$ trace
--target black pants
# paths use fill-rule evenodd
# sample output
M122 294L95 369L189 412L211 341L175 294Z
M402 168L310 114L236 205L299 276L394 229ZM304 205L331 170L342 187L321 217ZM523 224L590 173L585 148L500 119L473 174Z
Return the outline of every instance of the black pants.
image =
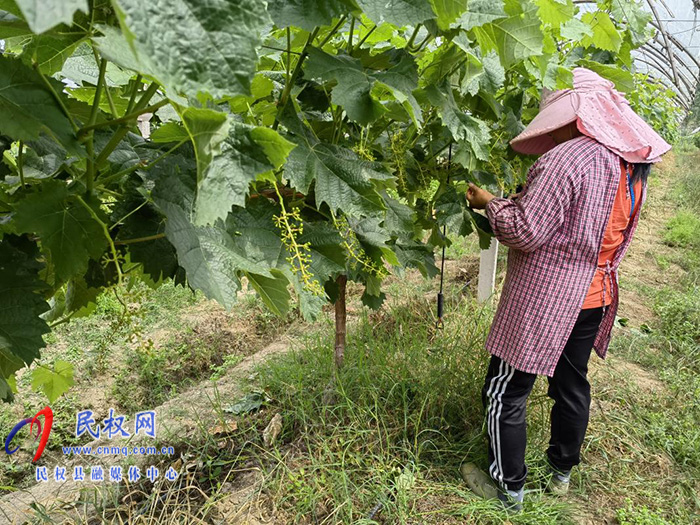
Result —
M551 413L551 435L547 456L552 466L566 472L580 462L580 452L589 420L590 394L590 385L587 379L588 361L603 314L601 307L581 311L557 364L553 377L548 378L549 384L548 395L555 401ZM517 370L496 356L492 356L482 392L482 399L486 412L486 420L489 442L489 474L502 488L515 491L523 487L528 472L524 461L526 444L526 402L536 380L537 375Z

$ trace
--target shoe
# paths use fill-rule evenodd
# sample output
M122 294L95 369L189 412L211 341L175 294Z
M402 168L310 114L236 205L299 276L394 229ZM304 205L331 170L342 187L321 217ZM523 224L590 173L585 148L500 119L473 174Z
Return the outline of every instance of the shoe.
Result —
M567 471L560 471L550 466L551 478L546 488L548 492L558 496L562 496L568 493L570 485L571 470Z
M503 504L506 510L510 513L514 513L521 512L523 509L524 489L522 488L518 491L513 491L509 490L505 491L498 491L498 498Z
M465 463L460 468L460 472L464 480L472 492L485 499L494 499L498 497L499 492L497 488L490 477L473 463Z

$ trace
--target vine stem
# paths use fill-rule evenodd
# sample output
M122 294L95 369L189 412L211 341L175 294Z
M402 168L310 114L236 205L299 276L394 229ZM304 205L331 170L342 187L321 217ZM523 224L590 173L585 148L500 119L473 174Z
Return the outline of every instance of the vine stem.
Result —
M296 79L300 73L304 61L307 56L308 50L309 47L319 32L318 26L309 36L301 54L292 73L290 80L286 84L278 102L278 109L272 128L273 130L277 130L279 126L279 119L288 101L290 93Z
M105 59L100 60L94 48L95 58L99 66L99 75L91 111L88 122L88 128L94 127L99 109L102 91L104 86L107 62ZM94 146L94 133L90 133L88 137L86 145L87 153L87 159L85 179L86 179L86 193L89 194L93 191L95 171Z
M142 75L138 74L135 80L134 86L131 93L125 112L126 115L131 112L136 99L137 92L142 82Z
M96 165L98 166L107 159L112 152L117 146L128 132L128 127L123 125L114 133L114 134L108 143L100 153L95 162ZM153 96L157 91L159 86L156 82L152 82L139 100L135 105L136 111L139 111L145 107Z
M102 221L94 210L78 195L75 196L78 201L101 226L103 230L106 239L109 245L117 272L118 276L118 284L121 285L123 281L123 274L119 263L118 256L114 242L109 232L107 225Z
M98 179L98 182L103 186L110 183L114 180L117 180L123 176L139 169L147 170L168 156L181 146L190 140L187 139L179 142L174 146L146 165L137 164L114 174L107 176L102 179Z
M166 237L166 233L153 234L155 235L146 236L138 238L128 239L115 241L115 245L124 245L150 241L160 239Z
M373 32L377 29L377 25L374 25L358 43L354 48L355 49L359 49Z
M291 68L291 33L290 27L287 27L286 32L287 46L286 53L287 51L286 70L286 82L288 83L290 82Z
M417 24L409 40L406 45L406 47L410 50L413 46L413 44L422 25L420 22L419 24Z
M72 127L74 132L77 134L80 128L75 122L71 115L68 111L63 101L44 74L42 73L37 64L35 64L35 70L40 76L42 80L51 93L61 109L66 116L70 123Z
M87 125L82 128L81 129L80 133L83 134L98 128L127 123L132 120L143 114L153 112L169 103L169 99L164 99L153 105L135 111L122 117L103 122Z
M17 165L21 186L23 187L25 186L25 182L23 170L23 153L24 145L23 141L19 141L19 147Z
M351 53L353 48L352 43L355 24L355 17L352 17L351 21L347 46L347 53Z

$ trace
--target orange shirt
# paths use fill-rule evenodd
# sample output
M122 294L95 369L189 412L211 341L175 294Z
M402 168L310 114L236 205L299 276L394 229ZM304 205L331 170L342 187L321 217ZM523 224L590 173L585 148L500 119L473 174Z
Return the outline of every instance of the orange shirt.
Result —
M611 214L605 232L598 261L598 267L581 309L603 307L603 290L605 274L602 270L606 267L606 261L612 262L616 250L623 241L623 233L629 224L632 201L632 196L627 193L627 175L624 163L620 161L621 169L620 181ZM642 184L640 180L635 183L634 188L635 214L640 206ZM609 282L605 284L605 306L610 305L612 301L611 294L611 286Z

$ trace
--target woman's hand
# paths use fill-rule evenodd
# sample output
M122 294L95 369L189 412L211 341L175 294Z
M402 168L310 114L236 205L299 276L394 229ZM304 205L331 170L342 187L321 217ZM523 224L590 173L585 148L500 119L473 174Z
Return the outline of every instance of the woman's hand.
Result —
M484 209L489 202L496 197L496 196L485 190L480 188L473 183L469 183L469 187L466 194L466 197L470 205L474 209Z

